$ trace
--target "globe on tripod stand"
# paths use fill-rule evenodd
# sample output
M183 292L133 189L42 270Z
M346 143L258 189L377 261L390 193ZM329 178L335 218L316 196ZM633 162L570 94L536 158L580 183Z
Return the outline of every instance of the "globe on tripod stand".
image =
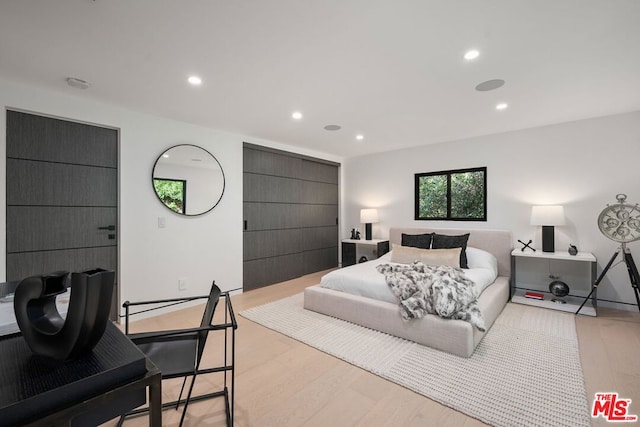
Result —
M549 285L549 290L553 295L558 297L551 300L556 303L563 304L567 302L562 299L569 294L569 286L565 283L559 280L553 280Z

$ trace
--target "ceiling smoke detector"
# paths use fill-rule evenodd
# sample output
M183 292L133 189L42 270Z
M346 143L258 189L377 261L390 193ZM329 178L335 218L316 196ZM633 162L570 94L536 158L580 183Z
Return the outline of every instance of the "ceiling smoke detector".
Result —
M82 89L86 89L90 87L90 83L84 80L72 77L68 77L66 80L67 84L72 87Z
M505 81L501 79L492 79L494 80L490 80L480 83L474 88L478 91L489 91L497 89L501 87L505 84Z

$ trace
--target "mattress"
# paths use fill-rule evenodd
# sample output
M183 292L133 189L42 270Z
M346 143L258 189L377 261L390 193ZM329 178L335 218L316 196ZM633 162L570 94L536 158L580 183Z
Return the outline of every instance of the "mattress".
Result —
M386 282L384 275L378 272L376 266L383 264L401 265L391 262L392 252L390 252L377 259L373 260L332 271L321 278L320 286L324 288L335 290L386 302L397 304L398 300ZM480 295L486 287L493 283L497 276L497 271L488 266L486 268L480 267L476 267L463 270L467 278L474 282L476 289L477 295Z

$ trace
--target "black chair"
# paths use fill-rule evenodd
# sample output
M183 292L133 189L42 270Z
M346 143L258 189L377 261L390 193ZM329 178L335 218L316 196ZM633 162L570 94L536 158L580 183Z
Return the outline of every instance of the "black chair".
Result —
M182 425L190 402L217 397L224 397L227 422L228 427L233 425L234 407L234 392L235 332L237 324L228 292L221 292L214 280L209 295L204 296L135 302L126 301L123 305L125 309L125 333L161 371L163 379L184 378L178 401L163 403L162 408L173 407L177 410L180 404L184 404L180 425ZM129 316L173 305L206 298L207 300L200 327L196 328L137 333L129 334ZM224 365L216 367L202 368L200 366L209 331L224 331ZM224 386L222 390L192 397L193 388L198 375L224 372ZM225 308L224 323L212 324L215 309L221 297L225 298ZM133 313L129 312L129 307L150 304L165 304ZM148 411L148 408L141 408L131 412L121 417L119 425L123 423L124 417ZM181 399L188 376L192 379L186 399ZM231 352L228 351L229 336L231 340ZM230 377L230 391L227 385ZM228 355L232 360L228 365Z

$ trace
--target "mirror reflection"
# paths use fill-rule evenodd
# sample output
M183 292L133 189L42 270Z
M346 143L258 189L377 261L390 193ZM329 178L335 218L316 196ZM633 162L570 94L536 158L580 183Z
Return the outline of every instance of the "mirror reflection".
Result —
M170 148L160 155L154 165L152 178L154 190L159 199L167 208L179 214L189 216L201 215L213 209L219 202L224 192L225 182L224 173L221 166L215 157L205 149L194 145L182 144Z

